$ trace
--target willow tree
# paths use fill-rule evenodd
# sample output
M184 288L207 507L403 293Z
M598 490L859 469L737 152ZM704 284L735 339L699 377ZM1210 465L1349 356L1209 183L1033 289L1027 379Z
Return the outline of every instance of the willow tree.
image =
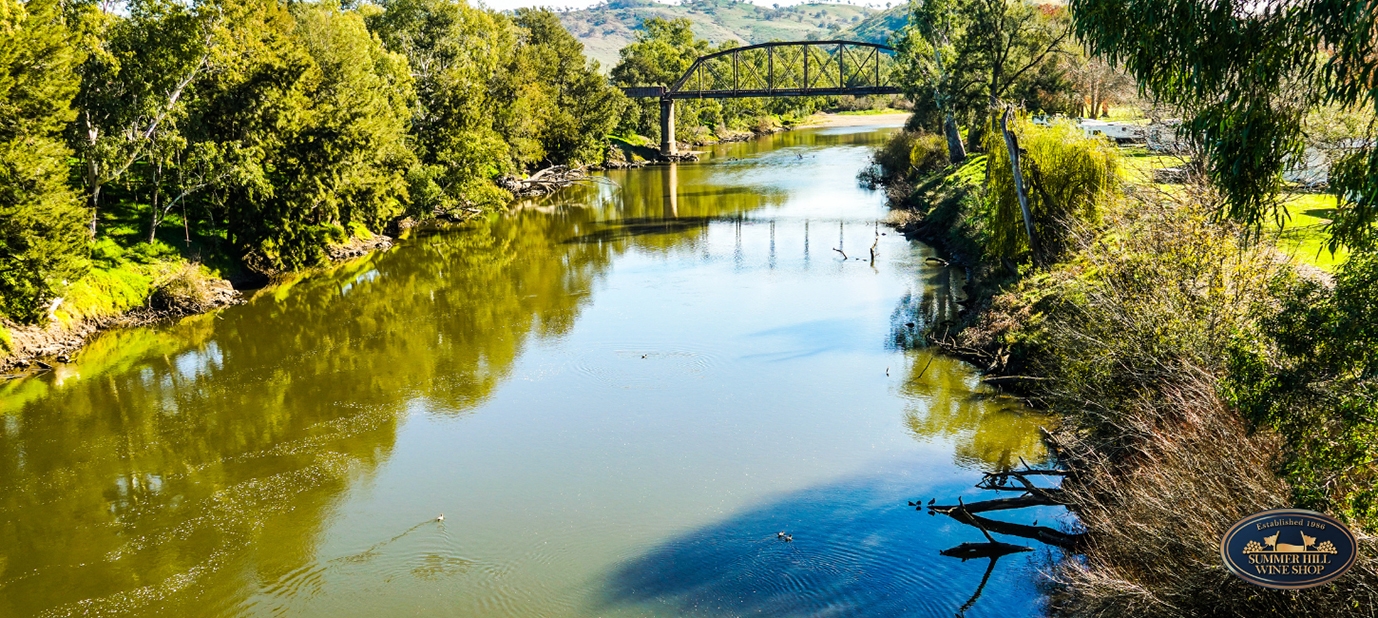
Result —
M1153 97L1185 111L1184 129L1200 145L1207 174L1225 197L1219 214L1254 225L1286 215L1276 199L1286 167L1301 159L1306 141L1306 115L1321 105L1378 110L1378 11L1370 0L1070 0L1074 29L1095 54L1125 67ZM1352 140L1331 172L1331 187L1341 203L1333 224L1331 246L1372 247L1378 239L1375 224L1378 220L1378 128L1370 124L1362 137Z

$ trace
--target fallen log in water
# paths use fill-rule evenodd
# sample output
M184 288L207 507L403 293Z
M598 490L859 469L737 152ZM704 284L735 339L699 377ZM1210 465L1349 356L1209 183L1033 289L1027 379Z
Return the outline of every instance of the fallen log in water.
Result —
M518 178L514 176L504 176L497 180L498 186L509 192L515 197L528 197L548 194L578 182L584 181L590 178L584 166L572 167L561 165L555 165L541 170L526 178Z
M1046 526L1028 525L1005 522L982 517L975 513L1010 510L1038 506L1066 506L1065 496L1060 488L1037 487L1027 476L1066 476L1066 471L1033 469L1025 463L1025 470L1008 470L986 474L976 487L999 491L1024 491L1022 495L965 503L959 496L957 505L936 505L932 499L926 506L930 515L944 514L958 521L978 528L988 539L988 544L964 544L941 553L956 557L990 557L1015 546L1004 547L990 536L990 532L1031 539L1071 551L1077 551L1085 539L1084 533L1069 534ZM917 503L910 502L919 509L926 507Z
M1064 549L1074 551L1078 549L1084 540L1084 533L1069 534L1044 526L1026 525L999 521L975 515L960 506L949 510L941 510L934 508L930 512L941 512L960 522L980 528L984 532L991 532L1035 540Z

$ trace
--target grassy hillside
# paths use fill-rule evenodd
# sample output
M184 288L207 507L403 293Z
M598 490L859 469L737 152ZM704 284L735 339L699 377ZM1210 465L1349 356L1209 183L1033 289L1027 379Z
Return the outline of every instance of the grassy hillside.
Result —
M731 40L746 44L780 40L852 38L854 28L867 25L863 40L883 42L889 33L884 30L893 20L873 18L893 13L903 18L903 9L898 7L882 12L863 6L817 3L775 8L730 0L688 0L678 5L664 4L650 0L611 0L605 4L592 8L561 13L560 18L565 27L585 44L586 54L598 60L607 72L618 60L618 50L635 39L635 31L643 21L654 17L690 19L696 35L716 44Z
M908 22L908 3L900 3L884 11L875 13L843 32L842 38L852 40L884 44L888 44L891 34L903 28Z

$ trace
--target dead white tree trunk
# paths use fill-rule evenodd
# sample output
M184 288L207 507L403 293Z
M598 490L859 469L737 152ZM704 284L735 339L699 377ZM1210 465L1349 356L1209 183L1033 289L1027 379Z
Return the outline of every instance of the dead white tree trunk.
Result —
M1029 240L1030 248L1035 260L1039 254L1039 246L1037 236L1034 230L1027 189L1021 170L1021 152L1019 148L1016 135L1010 130L1008 125L1013 111L1007 108L1000 121L1000 126L1009 155L1015 188Z

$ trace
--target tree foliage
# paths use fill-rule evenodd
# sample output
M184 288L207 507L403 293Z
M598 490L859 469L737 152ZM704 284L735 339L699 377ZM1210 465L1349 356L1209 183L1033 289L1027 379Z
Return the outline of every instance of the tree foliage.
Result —
M1265 339L1238 339L1231 347L1231 371L1225 383L1226 391L1251 421L1277 429L1287 440L1287 458L1284 469L1302 507L1336 511L1367 527L1378 523L1378 410L1378 257L1370 252L1358 252L1339 269L1333 289L1313 281L1283 290L1283 310L1264 320Z
M1378 11L1366 0L1243 1L1167 0L1071 0L1075 29L1093 52L1114 63L1122 63L1151 95L1186 112L1185 128L1200 145L1209 177L1227 198L1220 214L1255 225L1286 215L1273 198L1280 189L1283 169L1300 161L1305 143L1307 114L1321 104L1378 110ZM1378 215L1378 128L1370 124L1364 138L1351 143L1331 172L1332 189L1340 198L1340 208L1332 228L1332 245L1373 246Z
M1068 26L1065 12L1061 8L1034 4L1025 0L941 0L911 3L910 23L900 34L897 42L902 83L931 130L951 117L967 120L973 145L979 146L978 138L1003 102L1012 95L1028 95L1039 90L1039 81L1045 90L1067 88L1054 61L1067 51ZM944 131L955 135L955 123Z
M510 198L494 181L549 165L599 162L605 137L620 118L626 100L584 56L582 46L548 10L524 10L508 15L453 0L388 0L379 4L266 0L131 0L119 7L43 0L4 0L0 10L0 214L0 313L14 320L36 320L42 306L80 278L92 248L126 259L162 260L176 252L269 273L312 266L324 259L326 245L380 232L402 216L466 215L500 206ZM101 258L99 269L118 265Z
M75 34L57 2L49 0L0 0L0 313L22 320L33 319L64 281L78 277L85 266L83 216L77 196L67 182L69 151L60 134L75 116L70 104L79 86L74 69L81 60Z

